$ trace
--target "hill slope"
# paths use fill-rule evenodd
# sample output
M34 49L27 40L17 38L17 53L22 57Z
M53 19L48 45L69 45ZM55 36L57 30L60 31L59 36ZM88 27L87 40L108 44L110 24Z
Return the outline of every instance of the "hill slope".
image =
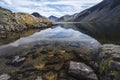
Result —
M87 21L90 22L88 21L93 22L114 22L112 21L116 22L120 22L120 0L103 0L102 2L86 10L85 10L77 15L74 19L73 21L77 21L78 22L83 21Z

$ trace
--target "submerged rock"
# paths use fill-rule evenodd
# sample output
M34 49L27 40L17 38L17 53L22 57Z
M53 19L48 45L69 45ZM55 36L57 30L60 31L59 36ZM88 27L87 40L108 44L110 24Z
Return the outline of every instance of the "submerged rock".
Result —
M27 59L25 57L15 56L13 60L10 62L8 63L14 66L19 66L24 63L24 61Z
M50 72L43 74L43 78L46 80L57 80L57 78L58 74L54 72Z
M77 50L74 52L76 56L77 54L77 56L79 59L84 61L85 62L86 60L87 63L92 61L96 61L98 58L101 47L101 45L98 41L94 40L90 42L85 41L87 42L82 42L78 45L80 45L79 50Z
M84 63L71 61L70 64L70 65L68 73L72 76L80 80L82 79L89 80L98 80L97 76L94 72L94 70L85 64Z

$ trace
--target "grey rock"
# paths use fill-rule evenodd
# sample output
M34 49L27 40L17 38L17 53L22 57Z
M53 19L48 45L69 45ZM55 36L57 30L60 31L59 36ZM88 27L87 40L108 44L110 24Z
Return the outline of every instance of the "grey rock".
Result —
M113 70L120 71L120 62L115 61L111 61L110 69L111 68Z
M113 60L120 61L120 46L119 45L109 44L105 44L102 46L102 50L100 54L100 57L104 57L110 55L113 57Z
M12 77L11 76L7 74L3 74L1 75L0 76L0 80L8 80Z
M94 72L92 68L91 68L85 64L84 63L71 61L70 64L68 73L72 76L79 79L80 80L80 79L91 80L98 80L97 76Z

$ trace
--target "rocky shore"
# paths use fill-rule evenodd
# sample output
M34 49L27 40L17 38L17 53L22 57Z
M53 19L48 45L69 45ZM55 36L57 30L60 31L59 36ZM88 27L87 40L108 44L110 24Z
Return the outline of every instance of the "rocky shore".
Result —
M37 44L33 46L29 49L25 49L21 51L16 51L16 53L7 55L1 56L0 63L1 63L0 68L0 80L120 80L120 46L118 45L111 44L107 44L96 46L96 47L95 51L92 47L82 47L84 46L79 47L74 44L69 44L69 47L67 44L68 47L63 46L61 47L56 43L53 45L49 45L47 44L43 46L40 46L40 44Z
M52 22L47 19L43 18L38 18L30 14L24 13L14 13L9 10L5 9L0 7L0 33L7 32L7 31L12 32L10 31L15 32L21 31L31 28L44 28L52 26Z

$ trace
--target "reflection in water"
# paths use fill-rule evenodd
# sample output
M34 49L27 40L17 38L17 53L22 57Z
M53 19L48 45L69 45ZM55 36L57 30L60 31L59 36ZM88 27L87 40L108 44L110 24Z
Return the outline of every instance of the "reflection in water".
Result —
M66 43L69 42L68 44L74 44L74 43L78 45L80 44L89 45L96 44L95 46L99 45L97 41L94 39L90 37L89 36L82 33L78 31L71 28L66 28L68 29L63 28L59 25L57 26L52 27L54 28L49 28L45 30L41 30L40 32L37 32L30 36L21 38L14 42L7 45L4 45L0 47L0 53L6 53L6 51L10 51L10 49L12 50L14 49L15 51L17 47L18 50L18 48L22 48L24 47L25 49L26 45L29 49L29 47L34 45L37 44L41 44L46 45L44 44L49 44L53 43L58 42L58 44L64 42Z
M41 30L40 32L37 32L30 36L21 38L18 40L8 45L12 45L16 46L20 45L27 44L34 42L40 41L44 40L42 41L46 40L55 41L55 40L60 41L90 41L94 40L94 39L78 31L74 30L70 28L71 29L65 29L60 26L57 26L53 28L49 28L45 30Z
M72 25L74 29L78 29L77 30L86 34L94 38L103 44L108 44L106 43L113 44L120 44L120 23L113 23L115 24L111 23L112 24L108 23L110 24L106 23L80 23Z
M12 32L6 33L8 32L0 33L0 45L9 44L7 43L15 42L13 41L20 39L18 38L25 37L31 35L36 32L41 30L35 29L33 30L29 30L21 32Z
M88 36L87 35L89 35L99 41L99 42L101 42L101 43L114 43L114 44L120 44L120 37L119 37L120 36L120 27L119 27L119 23L116 24L108 24L107 23L106 24L104 23L104 24L103 23L97 23L96 24L94 23L95 24L91 23L90 25L89 23L75 23L74 25L73 23L69 23L69 24L65 23L57 26L53 26L53 28L51 28L38 32L37 31L39 31L39 30L29 30L21 33L10 33L8 34L8 33L5 33L3 34L2 33L0 34L0 45L7 44L13 42L13 41L17 40L16 42L13 43L17 43L19 45L19 44L29 43L29 42L35 42L35 41L39 41L39 40L48 40L49 39L49 40L53 40L54 39L54 40L66 40L66 41L69 41L69 40L76 40L76 41L82 40L84 38L85 39L86 38L86 40L92 39ZM31 36L28 37L25 37L25 36L31 35ZM81 32L85 33L85 34L83 34ZM25 37L25 38L21 38L21 37ZM35 34L33 34L34 32ZM33 34L32 36L31 34ZM19 39L20 37L21 39ZM17 40L18 38L19 40ZM87 35L84 35L87 34ZM63 27L61 28L61 27ZM35 32L36 32L36 33Z

